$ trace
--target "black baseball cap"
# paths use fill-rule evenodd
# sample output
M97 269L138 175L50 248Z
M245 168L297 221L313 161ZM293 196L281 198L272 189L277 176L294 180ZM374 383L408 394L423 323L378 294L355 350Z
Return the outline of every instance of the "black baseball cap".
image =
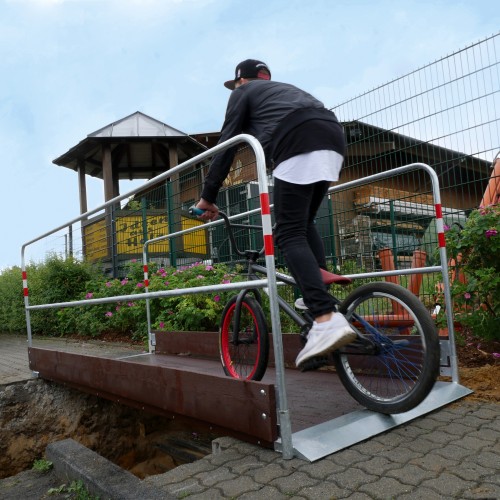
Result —
M258 60L250 59L240 62L236 67L235 72L235 76L233 80L229 80L224 83L225 87L231 90L235 90L235 82L241 78L258 78L267 80L271 80L271 72L267 65L263 62Z

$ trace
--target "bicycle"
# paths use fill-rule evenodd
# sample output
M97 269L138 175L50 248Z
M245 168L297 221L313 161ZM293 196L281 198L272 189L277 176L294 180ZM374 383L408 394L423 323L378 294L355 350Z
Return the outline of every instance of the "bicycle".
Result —
M420 300L405 288L390 282L372 282L358 287L342 301L333 296L338 311L345 315L358 336L354 342L326 356L314 358L300 366L303 372L329 365L333 365L344 387L355 400L370 410L386 414L394 414L408 411L420 404L430 392L439 374L440 351L438 334L432 317ZM228 301L222 313L219 334L220 357L225 374L234 378L248 380L261 380L267 369L269 354L269 335L260 291L255 289L243 289ZM239 250L234 234L234 228L256 229L261 226L232 223L224 212L218 212L224 221L234 253L247 259L247 280L260 279L267 274L267 268L257 263L265 250ZM313 318L307 309L296 310L278 295L279 308L300 327L300 338L304 346ZM351 279L321 270L325 284L349 285ZM293 277L277 271L277 281L296 287ZM199 214L199 209L191 208L190 213Z

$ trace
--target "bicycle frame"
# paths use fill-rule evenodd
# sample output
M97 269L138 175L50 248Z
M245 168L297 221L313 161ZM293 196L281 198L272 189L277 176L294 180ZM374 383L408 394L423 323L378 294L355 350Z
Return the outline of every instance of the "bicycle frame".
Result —
M247 276L249 280L256 280L260 279L260 274L267 277L268 273L267 267L257 264L258 258L262 256L263 250L258 251L254 250L247 250L243 251L239 249L233 232L233 228L254 229L261 229L261 226L231 223L225 212L219 212L219 214L224 221L227 229L229 238L234 250L238 255L246 257L248 265ZM278 295L277 298L279 308L293 320L300 328L300 335L305 343L308 332L312 325L313 320L312 316L306 319L305 315L299 314L292 308L288 302ZM241 309L241 305L245 296L251 291L260 304L262 303L260 291L252 289L243 289L238 294L235 307L234 318L234 325L231 340L234 346L241 344L239 338ZM358 349L362 346L367 350L362 353L376 350L376 344L362 335L354 325L352 325L358 337L357 341ZM355 313L351 316L354 320L360 323L377 337L381 337L377 329L362 317ZM292 286L296 286L296 282L293 277L276 271L276 277L279 282ZM340 305L341 301L332 295L337 307ZM391 343L393 341L385 340ZM267 293L266 289L263 290Z

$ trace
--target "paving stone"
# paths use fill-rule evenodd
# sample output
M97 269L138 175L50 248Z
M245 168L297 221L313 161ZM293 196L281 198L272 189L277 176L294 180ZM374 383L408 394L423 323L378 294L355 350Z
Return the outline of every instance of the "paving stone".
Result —
M399 465L404 464L413 459L421 457L425 454L421 453L423 452L415 451L406 447L400 446L390 450L380 453L380 457L385 457Z
M388 471L385 475L391 477L404 484L416 486L420 484L423 480L428 479L435 478L437 475L437 473L427 470L421 468L417 466L409 464L402 467L398 469Z
M395 468L399 467L399 464L389 460L387 458L375 456L369 460L358 464L357 465L358 468L370 474L384 474L388 471Z
M414 440L407 444L402 446L409 449L414 452L418 452L424 454L430 453L431 452L442 447L440 443L433 442L432 436L428 439L421 437L418 439Z
M259 490L242 494L237 500L284 500L284 499L289 500L291 497L282 493L276 488L272 486L263 486Z
M390 431L390 432L385 433L375 437L373 439L382 444L386 447L386 451L390 449L393 449L406 442L407 440L406 436L403 436L394 432Z
M377 480L378 476L374 475L371 475L360 469L354 467L345 471L345 472L333 475L326 478L327 480L334 481L340 488L344 488L355 491L361 486L368 483L371 483Z
M450 444L437 450L434 452L448 459L455 460L458 462L469 456L475 452L469 449L463 448L454 444Z
M274 479L270 484L275 487L281 492L287 494L295 494L305 487L312 486L318 484L318 480L313 478L303 472L297 471L285 477Z
M350 450L355 451L359 451L363 454L376 455L381 452L386 450L386 446L379 441L372 439L358 444L351 447Z
M254 471L253 474L254 479L259 483L264 484L270 483L272 480L290 475L292 472L283 468L280 464L273 463Z
M361 486L359 489L365 492L376 499L381 499L394 498L402 494L412 492L413 487L409 485L401 483L393 478L386 477L382 477L369 484Z
M448 425L444 426L442 430L454 436L463 437L470 433L471 431L470 427L461 423L453 422Z
M178 498L182 498L198 493L202 492L206 490L197 480L190 478L185 481L178 483L170 485L166 485L163 489L168 493Z
M480 430L476 430L470 433L466 436L476 439L485 440L494 443L498 443L500 440L500 429L496 430L496 429L485 427L487 426L482 426Z
M446 423L442 421L433 419L431 418L420 418L412 424L414 425L414 426L421 429L428 431L433 431L442 427L446 426Z
M230 463L226 464L231 471L232 472L239 475L245 474L248 471L262 467L262 464L259 459L252 455L248 456L240 459Z
M499 450L494 451L486 450L477 454L476 462L486 468L490 467L494 467L496 470L500 470L500 454Z
M498 409L497 405L482 405L474 409L473 415L477 417L487 421L491 421L498 418Z
M348 495L350 494L343 489L338 487L335 483L324 481L316 485L304 488L300 490L299 495L310 500L318 500L331 499L344 498L346 494Z
M444 496L439 494L434 490L426 487L418 486L408 493L402 494L398 496L398 500L452 500L452 498L448 496Z
M349 467L363 461L369 460L370 456L362 453L358 450L351 449L347 449L337 454L334 454L331 458L334 462L345 467Z
M410 459L410 463L419 466L424 469L433 472L439 473L444 470L450 470L458 465L459 461L447 459L439 455L435 454L428 454L411 460Z
M477 482L466 481L453 474L442 472L438 477L423 481L422 486L433 489L443 495L448 495L452 497L459 498L462 491L477 487Z
M463 492L462 495L464 499L493 500L500 498L500 485L491 483L482 483L481 485L470 489Z
M424 436L430 432L432 432L428 430L424 430L418 427L407 424L407 425L394 429L393 432L402 437L407 444L410 440L411 441L415 440L415 438L420 438Z
M480 438L482 437L469 435L461 438L451 443L452 445L461 447L467 450L470 450L475 452L493 447L491 441L486 440Z
M333 475L337 474L346 470L346 466L337 464L331 460L325 459L312 463L306 463L298 469L314 478L324 478Z
M217 488L221 490L225 498L236 498L245 493L260 490L263 485L257 484L251 477L242 476L226 481L218 482Z
M499 470L500 469L493 464L490 464L490 467L484 467L476 462L476 456L470 457L466 460L462 461L458 466L453 468L453 473L458 476L466 480L475 481L482 479L487 480L490 476L495 475L500 478Z
M238 476L233 473L226 467L220 467L213 471L208 472L204 473L200 473L196 475L196 479L204 486L213 486L224 481L233 479Z

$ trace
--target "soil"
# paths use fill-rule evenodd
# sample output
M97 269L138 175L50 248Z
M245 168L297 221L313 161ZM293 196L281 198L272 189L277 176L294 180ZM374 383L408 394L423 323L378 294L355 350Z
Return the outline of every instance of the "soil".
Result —
M462 342L459 338L457 345L457 354L459 369L460 383L474 391L468 398L479 400L485 400L495 402L500 402L500 340L487 341L466 335L466 340ZM498 358L493 354L497 352Z

